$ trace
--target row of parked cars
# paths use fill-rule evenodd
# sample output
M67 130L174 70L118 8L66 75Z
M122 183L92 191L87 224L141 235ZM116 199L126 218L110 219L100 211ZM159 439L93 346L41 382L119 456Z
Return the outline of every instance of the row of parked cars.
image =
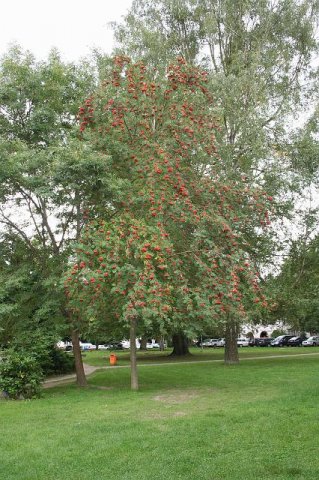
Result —
M130 349L130 341L126 340L116 341L111 343L98 345L98 350L126 350ZM87 342L80 342L80 347L82 351L91 351L97 349L97 345ZM62 342L62 341L57 344L58 347L67 351L72 351L73 347L71 342ZM153 339L149 339L146 345L147 350L155 349L159 349L160 345ZM138 350L140 347L140 342L136 339L136 346Z
M286 335L282 335L275 338L267 337L256 338L252 339L244 338L238 338L237 343L238 347L258 346L263 347L268 347L270 346L275 347L292 346L315 346L319 345L319 336L312 336L308 338L302 336ZM203 341L199 343L199 346L204 347L216 348L225 346L225 339L223 338L215 339L211 338Z
M214 348L221 347L225 347L225 340L224 338L220 338L218 339L207 339L199 343L200 348L201 347L209 347ZM237 342L238 347L247 347L251 344L249 344L249 339L247 338L239 338L238 337Z
M276 347L289 346L293 347L294 346L306 346L304 347L311 346L315 346L319 345L319 336L312 336L308 338L301 336L286 335L282 335L270 341L270 346Z

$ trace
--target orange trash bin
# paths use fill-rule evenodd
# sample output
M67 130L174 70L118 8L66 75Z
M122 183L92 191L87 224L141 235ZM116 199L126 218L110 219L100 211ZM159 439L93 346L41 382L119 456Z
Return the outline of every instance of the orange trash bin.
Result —
M114 354L110 354L109 361L110 361L110 365L112 366L116 365L117 361L117 356Z

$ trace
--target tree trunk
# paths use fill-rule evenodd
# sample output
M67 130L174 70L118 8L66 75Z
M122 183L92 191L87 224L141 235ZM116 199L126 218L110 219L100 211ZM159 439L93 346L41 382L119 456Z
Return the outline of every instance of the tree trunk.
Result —
M225 345L224 360L225 364L238 364L239 362L238 350L237 341L239 329L238 330L238 325L234 319L229 316L226 323L225 340Z
M159 343L160 349L160 351L164 351L165 349L165 343L163 335L162 337L161 335Z
M173 334L172 339L173 346L173 350L171 354L173 356L183 356L190 355L190 353L188 347L187 337L181 332Z
M131 375L131 389L134 390L138 390L138 375L137 370L136 339L136 326L137 322L136 319L132 319L130 325L130 353Z
M142 337L140 341L140 351L146 351L147 349L147 337Z
M71 337L72 339L73 351L75 362L75 368L76 372L77 384L82 387L86 387L87 386L87 382L84 370L80 346L79 336L78 331L74 330L72 330Z

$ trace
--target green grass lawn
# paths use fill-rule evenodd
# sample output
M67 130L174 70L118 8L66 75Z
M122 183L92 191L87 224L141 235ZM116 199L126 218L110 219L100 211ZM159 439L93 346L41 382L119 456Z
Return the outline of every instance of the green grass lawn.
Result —
M224 348L207 348L203 349L197 348L190 348L191 356L181 357L170 357L171 350L169 348L162 352L158 350L151 350L137 353L138 361L141 364L152 363L181 362L217 360L223 360L224 356ZM289 355L306 354L319 353L319 347L293 347L277 348L270 347L266 348L262 347L244 347L239 349L239 355L241 359L266 356ZM118 365L129 365L129 351L103 351L95 351L85 352L83 355L84 362L94 366L108 366L110 353L115 353L118 358Z
M319 433L319 356L292 357L288 354L284 357L244 361L238 366L225 367L222 362L210 363L139 366L141 391L135 392L129 391L129 369L109 369L98 372L90 377L90 388L81 390L72 385L46 390L42 399L30 401L0 401L0 478L8 480L53 480L90 478L94 480L147 480L152 479L179 480L210 480L319 479L318 437ZM298 354L301 349L290 349Z

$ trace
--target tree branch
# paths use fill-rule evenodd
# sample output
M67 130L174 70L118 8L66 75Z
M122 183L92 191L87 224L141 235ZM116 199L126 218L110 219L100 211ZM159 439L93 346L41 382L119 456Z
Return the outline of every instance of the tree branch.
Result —
M37 253L36 249L33 245L30 239L22 229L17 225L7 216L6 216L1 208L0 210L2 218L2 220L0 217L0 223L5 225L11 228L16 231L28 246L33 253Z

